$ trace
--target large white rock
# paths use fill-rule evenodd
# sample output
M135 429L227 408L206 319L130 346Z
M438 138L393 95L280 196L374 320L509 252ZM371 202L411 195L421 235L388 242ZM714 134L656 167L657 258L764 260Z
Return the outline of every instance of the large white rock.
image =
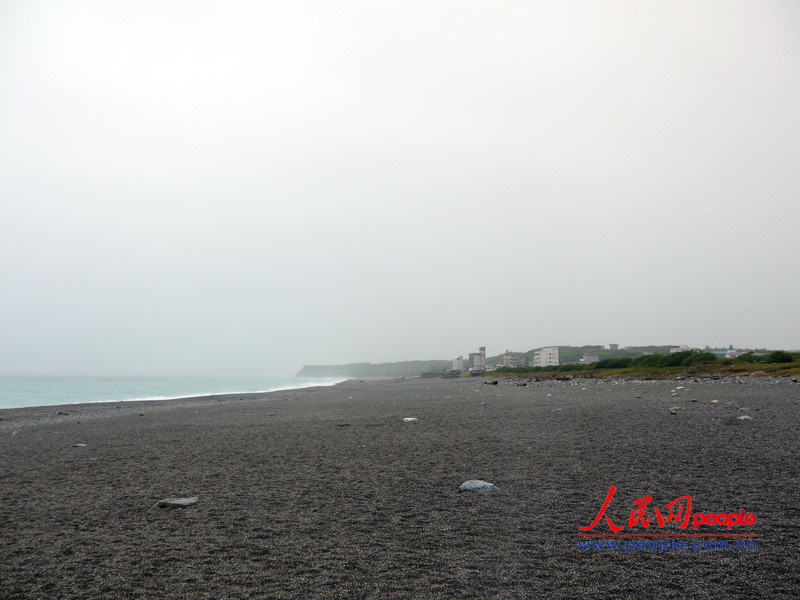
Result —
M459 488L459 492L469 492L481 494L484 494L489 492L500 491L500 488L493 484L483 480L468 480L461 484Z

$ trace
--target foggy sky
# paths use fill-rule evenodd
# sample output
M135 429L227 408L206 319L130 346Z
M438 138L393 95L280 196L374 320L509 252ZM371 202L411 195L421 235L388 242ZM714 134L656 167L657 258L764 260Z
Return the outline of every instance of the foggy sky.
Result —
M282 2L7 0L0 4L0 373L291 375L304 364L451 358L486 345L488 354L562 344L676 344L800 348L800 275L800 10L794 1L535 2L293 1Z

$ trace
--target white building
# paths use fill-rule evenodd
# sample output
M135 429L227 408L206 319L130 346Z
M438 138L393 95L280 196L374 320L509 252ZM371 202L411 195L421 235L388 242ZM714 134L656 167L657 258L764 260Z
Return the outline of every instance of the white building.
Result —
M452 370L458 371L460 372L464 371L464 361L463 356L459 356L458 358L452 360Z
M559 364L558 347L547 347L534 351L533 367L556 366Z
M670 348L670 352L671 354L681 352L687 351L690 349L688 345L683 345L674 348Z
M581 363L585 364L589 364L599 362L600 358L598 354L588 354L586 352L581 360Z

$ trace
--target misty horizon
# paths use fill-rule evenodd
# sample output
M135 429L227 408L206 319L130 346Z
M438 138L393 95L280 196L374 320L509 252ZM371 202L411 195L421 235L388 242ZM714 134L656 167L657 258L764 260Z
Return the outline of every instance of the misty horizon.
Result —
M466 356L469 352L463 352L452 357L443 356L431 358L407 357L389 361L382 361L360 360L345 362L332 361L324 364L304 363L296 368L292 374L282 373L281 377L298 377L304 367L323 366L341 366L359 364L370 364L374 365L410 362L448 362L456 358ZM203 376L199 373L166 373L162 374L146 373L92 373L28 372L26 373L0 373L0 376L26 376L59 377L63 376L92 377L104 376L113 377L178 377L176 378ZM548 347L595 348L600 347L609 351L609 344L583 344L572 346L553 344L549 344L525 350L506 349L498 352L487 352L486 357L495 359L503 356L506 352L516 355L528 354L536 350ZM739 352L752 352L782 350L793 352L800 351L796 348L767 348L743 347L729 344L725 346L690 346L689 350L710 351L721 352L727 350L731 350ZM633 348L677 348L685 345L660 344L624 345L619 344L617 348L621 351L629 350ZM273 374L264 373L245 376L254 378L274 376ZM216 375L223 378L236 378L236 375Z

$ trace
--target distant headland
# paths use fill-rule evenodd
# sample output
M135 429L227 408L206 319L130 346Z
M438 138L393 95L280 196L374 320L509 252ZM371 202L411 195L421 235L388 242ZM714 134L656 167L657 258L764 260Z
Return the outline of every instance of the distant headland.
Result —
M445 371L451 367L452 360L416 360L410 361L379 363L352 363L340 365L306 365L297 373L295 377L308 377L312 378L325 377L343 377L358 378L381 377L406 377L419 376L422 372L435 371Z

